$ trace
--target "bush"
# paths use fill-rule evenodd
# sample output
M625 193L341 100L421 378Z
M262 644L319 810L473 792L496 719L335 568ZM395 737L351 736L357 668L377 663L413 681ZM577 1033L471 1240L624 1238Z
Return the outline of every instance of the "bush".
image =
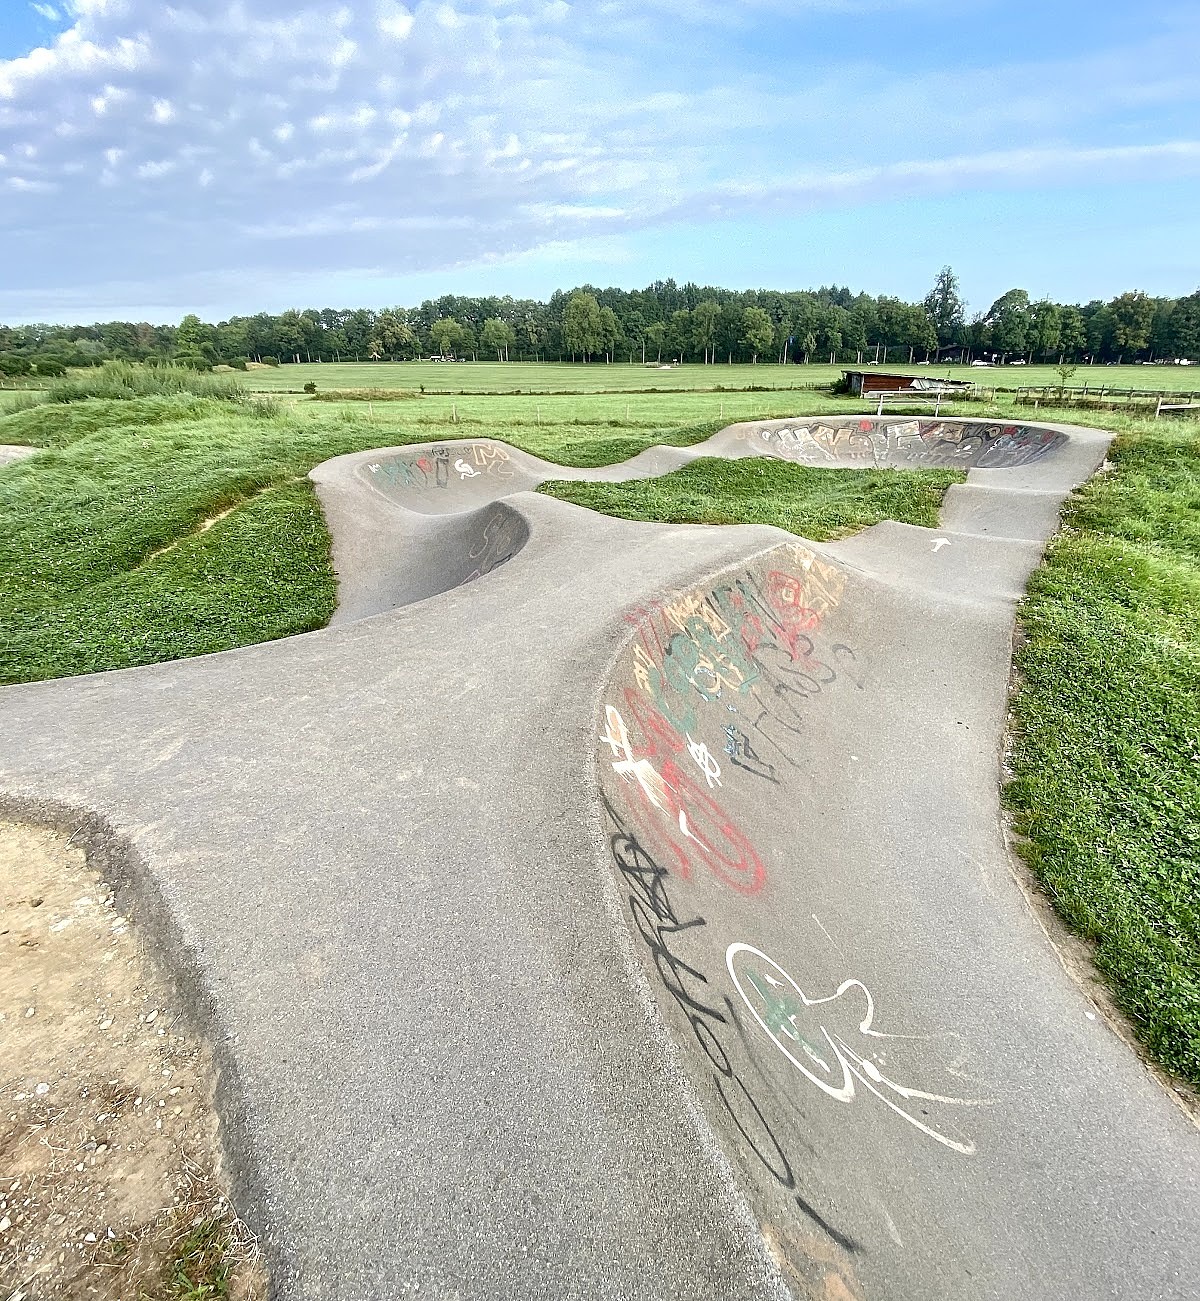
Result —
M240 371L246 371L248 367L248 359L244 357L237 357L229 360L227 363L231 368Z
M45 357L40 358L35 357L31 365L39 376L52 377L61 377L66 375L66 366L57 359Z
M310 380L303 385L303 392L307 394L316 394L317 390L317 386L315 382Z
M280 363L278 358L273 356L265 356L261 358L261 364L274 367L278 367Z

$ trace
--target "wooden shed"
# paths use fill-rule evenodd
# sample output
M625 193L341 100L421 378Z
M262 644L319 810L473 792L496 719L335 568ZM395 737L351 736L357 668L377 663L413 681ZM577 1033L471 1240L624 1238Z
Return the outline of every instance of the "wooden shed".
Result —
M855 396L884 392L917 392L946 393L953 390L969 391L974 386L972 381L930 376L917 376L872 370L843 370L843 386L845 391Z

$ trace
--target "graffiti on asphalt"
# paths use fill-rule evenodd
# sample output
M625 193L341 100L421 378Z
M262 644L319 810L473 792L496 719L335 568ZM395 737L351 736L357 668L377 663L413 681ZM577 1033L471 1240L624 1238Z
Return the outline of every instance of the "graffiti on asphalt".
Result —
M612 802L602 795L612 859L624 887L634 924L661 985L686 1020L711 1072L711 1080L722 1107L756 1163L804 1214L818 1224L843 1251L854 1255L859 1244L831 1224L798 1189L797 1171L769 1117L769 1102L756 1097L753 1080L735 1066L727 1041L737 1022L731 1001L714 995L708 977L695 965L680 955L680 937L707 927L704 917L680 915L671 897L670 874L639 841Z
M506 562L520 550L527 538L527 530L525 524L515 512L501 505L494 508L485 521L478 537L469 551L469 559L475 563L463 581L471 582L490 572Z
M726 964L732 983L761 1028L796 1071L830 1097L846 1104L856 1100L859 1086L921 1132L959 1153L972 1154L976 1145L960 1134L948 1134L928 1121L930 1110L987 1105L983 1100L951 1097L898 1083L876 1061L881 1049L890 1054L928 1041L915 1037L884 1033L874 1028L875 1006L870 990L858 979L844 979L832 995L811 999L783 967L754 946L736 941L727 948ZM860 1039L857 1051L849 1040L856 1032Z
M442 446L420 449L410 456L397 455L369 463L367 469L379 482L389 488L446 489L451 481L451 459L453 454L453 468L460 482L485 475L505 480L514 477L510 451L499 444L476 443L464 445L455 444L453 448Z
M1021 425L925 419L898 421L857 418L833 424L797 425L767 425L738 428L737 437L763 454L808 465L869 465L964 466L1005 469L1034 463L1065 442L1065 435L1046 429Z
M849 1237L821 1215L821 1171L809 1163L804 1193L795 1188L797 1161L784 1149L809 1143L812 1110L827 1098L850 1104L848 1124L867 1124L871 1115L914 1130L955 1153L971 1154L975 1144L954 1121L976 1102L930 1084L939 1079L940 1037L892 1036L874 1028L875 1003L864 981L846 978L845 955L822 926L822 948L799 982L765 955L777 938L780 910L799 879L789 864L775 864L751 833L764 819L796 821L795 855L811 860L815 847L804 839L796 812L821 791L822 773L806 743L826 724L817 717L870 691L874 675L845 632L846 571L803 544L782 546L716 582L630 611L631 639L611 673L602 708L598 755L611 854L646 961L665 995L664 1011L684 1017L701 1055L688 1058L713 1084L707 1101L731 1122L718 1126L754 1181L763 1172L763 1195L786 1186L795 1208L848 1250Z

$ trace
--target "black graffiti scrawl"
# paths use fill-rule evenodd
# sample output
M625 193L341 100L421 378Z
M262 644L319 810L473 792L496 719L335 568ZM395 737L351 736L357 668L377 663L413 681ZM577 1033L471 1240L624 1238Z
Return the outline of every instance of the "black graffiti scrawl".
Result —
M913 1136L963 1160L975 1153L968 1117L985 1099L961 1097L940 1085L942 1039L898 1032L859 974L849 969L826 989L824 968L812 965L802 945L774 952L758 922L774 915L774 865L754 834L763 817L787 818L798 799L810 797L812 765L806 747L814 707L836 708L838 693L868 691L869 676L857 650L837 632L847 575L809 547L783 546L733 576L628 614L633 633L604 693L598 751L604 815L611 859L643 961L670 1024L682 1034L693 1076L765 1223L772 1224L793 1271L822 1287L833 1270L846 1296L858 1295L853 1263L862 1246L827 1202L835 1156L814 1150L808 1118L815 1107L829 1106L863 1116L862 1123L907 1126Z

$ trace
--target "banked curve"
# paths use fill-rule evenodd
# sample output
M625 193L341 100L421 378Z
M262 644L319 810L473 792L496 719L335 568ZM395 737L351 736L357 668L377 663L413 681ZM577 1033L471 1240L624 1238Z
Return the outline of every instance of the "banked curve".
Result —
M646 984L709 1126L736 1176L769 1250L797 1295L840 1298L1187 1297L1200 1265L1200 1164L1188 1124L1064 971L1018 887L999 813L1000 766L1014 610L1067 491L1101 464L1107 436L1057 426L1034 431L1042 450L1001 467L972 452L972 472L936 531L886 523L839 544L789 543L627 612L628 634L601 689L594 758L606 861ZM757 429L739 442L779 444L775 430ZM934 422L903 422L925 438Z
M1079 447L1068 427L981 421L834 416L735 424L688 448L656 445L621 463L589 470L557 465L499 440L482 438L383 448L331 458L311 471L332 533L339 590L335 623L351 622L439 594L479 578L516 556L530 536L529 511L512 499L549 479L619 482L661 476L703 457L765 456L800 464L844 469L957 466L986 481L989 475L1009 479L1054 466L1051 485L1072 468ZM970 509L969 495L953 499Z

